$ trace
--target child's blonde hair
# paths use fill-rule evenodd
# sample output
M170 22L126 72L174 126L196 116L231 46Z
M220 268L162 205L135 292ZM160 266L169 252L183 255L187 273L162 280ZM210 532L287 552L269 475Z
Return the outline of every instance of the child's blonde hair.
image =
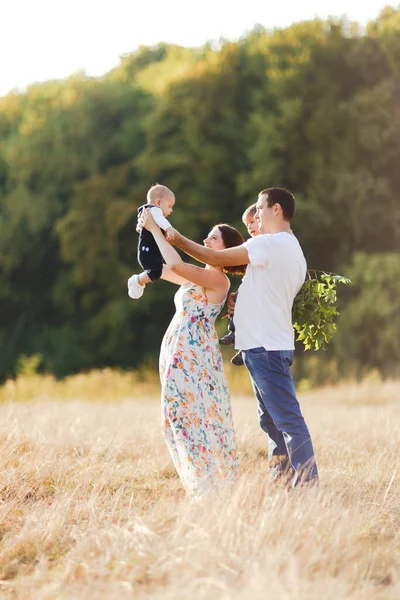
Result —
M158 199L163 199L168 196L174 196L173 192L166 186L161 184L155 184L147 191L147 203L152 204Z
M242 216L242 220L245 225L246 223L246 222L252 218L254 218L256 213L256 203L254 203L254 204L247 208L244 212Z

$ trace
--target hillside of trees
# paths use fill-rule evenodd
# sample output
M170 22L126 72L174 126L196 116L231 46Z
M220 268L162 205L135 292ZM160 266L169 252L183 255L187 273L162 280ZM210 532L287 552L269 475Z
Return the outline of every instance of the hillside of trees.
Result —
M297 196L297 212L292 226L302 245L310 268L338 272L353 280L353 286L340 291L339 333L326 354L340 365L353 364L360 370L376 368L386 375L396 373L400 359L400 11L388 7L364 30L348 21L309 21L271 32L258 27L240 40L190 49L163 44L141 48L121 59L119 65L100 79L76 74L67 79L29 86L25 93L11 93L0 99L0 379L15 374L18 356L41 354L40 368L60 377L78 371L109 366L132 368L156 362L161 338L173 312L173 286L164 282L149 286L139 302L127 298L126 279L139 268L136 261L136 208L144 203L147 190L155 182L166 184L177 194L172 223L186 235L200 242L215 222L227 222L242 229L241 214L265 186L285 186Z

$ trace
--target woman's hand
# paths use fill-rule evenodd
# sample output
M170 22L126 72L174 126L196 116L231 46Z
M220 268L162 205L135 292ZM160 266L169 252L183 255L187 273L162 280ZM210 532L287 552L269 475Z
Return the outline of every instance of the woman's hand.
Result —
M138 219L137 228L135 229L139 232L142 227L144 227L149 231L153 231L159 228L150 212L152 210L149 208L145 208Z

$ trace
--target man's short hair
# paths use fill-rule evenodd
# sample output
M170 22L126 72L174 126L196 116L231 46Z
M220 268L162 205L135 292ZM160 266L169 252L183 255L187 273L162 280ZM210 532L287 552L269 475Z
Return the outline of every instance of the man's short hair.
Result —
M270 208L276 204L280 205L282 209L282 213L285 220L290 222L295 214L295 198L293 194L284 188L277 187L273 187L262 190L259 194L258 197L265 195L266 197L267 203Z
M242 221L245 225L247 221L254 218L256 213L256 203L254 203L254 204L248 207L244 212L242 216Z
M147 199L148 203L152 203L158 199L163 199L168 196L174 196L173 192L166 186L161 184L155 184L151 186L147 193Z

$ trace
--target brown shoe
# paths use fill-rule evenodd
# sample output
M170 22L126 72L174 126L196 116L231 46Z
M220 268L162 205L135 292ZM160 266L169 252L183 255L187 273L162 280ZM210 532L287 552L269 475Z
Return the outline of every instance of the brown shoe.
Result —
M219 343L222 345L229 345L233 346L235 342L235 334L232 332L230 332L224 336L221 339L220 337Z
M231 359L230 361L233 365L238 366L240 366L244 365L244 361L242 356L242 352L240 349Z

